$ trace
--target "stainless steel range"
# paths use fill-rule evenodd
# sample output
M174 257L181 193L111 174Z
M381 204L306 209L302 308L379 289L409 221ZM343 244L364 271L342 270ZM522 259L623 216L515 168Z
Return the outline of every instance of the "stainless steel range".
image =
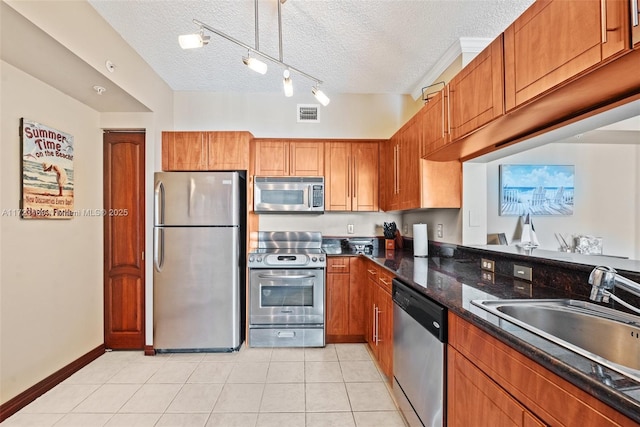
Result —
M323 347L325 343L324 331L325 281L326 257L321 248L323 236L318 232L258 232L258 249L250 253L248 258L249 276L249 345L253 347Z

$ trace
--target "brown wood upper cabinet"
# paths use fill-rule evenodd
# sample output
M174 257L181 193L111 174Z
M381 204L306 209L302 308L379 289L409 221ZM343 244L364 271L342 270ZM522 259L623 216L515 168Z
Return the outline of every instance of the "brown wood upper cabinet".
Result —
M444 89L432 96L417 114L422 117L420 119L423 133L421 151L420 156L424 157L446 145L449 141L450 132L449 127L449 108L448 91Z
M419 170L422 127L418 120L418 116L415 116L388 140L382 150L381 167L380 172L381 178L384 182L381 186L384 193L381 197L383 201L383 210L389 211L416 208L420 207L420 174Z
M327 142L325 148L325 205L327 211L378 211L378 182L379 146L377 142Z
M251 133L238 131L212 132L189 131L181 132L166 131L162 133L162 169L166 171L231 170L247 170L249 165L249 144L252 138Z
M504 31L505 87L505 103L507 112L609 58L629 48L629 0L538 0Z
M461 138L504 114L504 76L503 53L503 39L501 34L486 48L481 52L450 81L447 87L449 99L451 139Z
M297 140L260 139L255 141L255 176L324 176L324 143L315 141Z

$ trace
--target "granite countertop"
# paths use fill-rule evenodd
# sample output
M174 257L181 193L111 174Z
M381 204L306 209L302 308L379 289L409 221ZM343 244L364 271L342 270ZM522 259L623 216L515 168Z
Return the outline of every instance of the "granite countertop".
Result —
M575 297L569 295L563 290L541 286L502 275L484 275L478 262L474 260L452 258L436 256L428 258L414 258L410 251L397 251L387 254L382 250L368 257L394 274L398 278L427 297L440 303L456 314L529 357L559 376L596 397L640 424L640 382L624 376L513 324L503 321L499 323L497 317L471 304L472 300L492 299L537 298L542 299ZM593 374L595 366L610 380L606 385L601 378Z

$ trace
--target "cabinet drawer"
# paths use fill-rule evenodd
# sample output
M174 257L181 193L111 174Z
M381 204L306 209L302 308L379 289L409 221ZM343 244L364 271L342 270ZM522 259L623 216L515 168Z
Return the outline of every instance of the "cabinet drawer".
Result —
M366 261L365 265L366 275L368 279L376 283L377 283L378 277L378 268L374 262L370 261Z
M327 273L350 273L350 265L349 263L350 257L327 257Z
M380 270L378 277L378 282L379 286L385 290L386 290L390 295L392 291L392 285L393 275L385 271Z

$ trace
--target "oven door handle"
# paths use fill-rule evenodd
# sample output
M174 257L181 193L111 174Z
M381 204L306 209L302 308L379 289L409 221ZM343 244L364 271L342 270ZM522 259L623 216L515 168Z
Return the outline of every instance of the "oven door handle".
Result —
M283 275L263 274L259 274L258 277L264 279L285 279L283 280L290 279L305 279L314 278L317 276L313 274L295 275Z

